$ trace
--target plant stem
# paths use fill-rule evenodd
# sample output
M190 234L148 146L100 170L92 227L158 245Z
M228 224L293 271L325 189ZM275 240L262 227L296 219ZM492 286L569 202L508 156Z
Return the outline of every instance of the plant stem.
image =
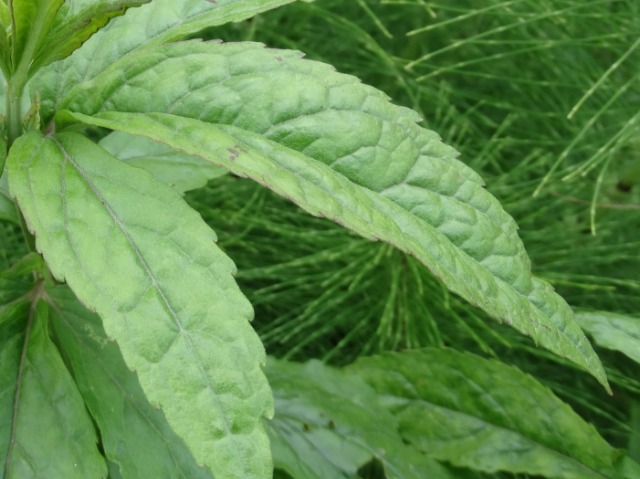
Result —
M6 93L7 129L8 134L7 141L7 148L10 148L13 143L22 133L22 98L23 92L26 82L26 76L19 70L8 80Z
M7 123L7 150L9 150L14 142L23 133L22 118L22 98L25 86L28 78L22 62L11 77L7 80L6 99ZM35 252L35 238L29 231L24 218L16 203L16 208L20 222L21 229L30 250ZM2 165L3 169L0 170L0 174L3 174L4 165Z

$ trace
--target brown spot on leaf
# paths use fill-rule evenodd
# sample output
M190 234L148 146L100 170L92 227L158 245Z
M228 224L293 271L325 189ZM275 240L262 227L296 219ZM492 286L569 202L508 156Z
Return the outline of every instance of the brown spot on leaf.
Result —
M227 150L230 154L231 152L231 157L229 159L232 161L236 160L240 154L240 153L237 149L233 148L228 148Z

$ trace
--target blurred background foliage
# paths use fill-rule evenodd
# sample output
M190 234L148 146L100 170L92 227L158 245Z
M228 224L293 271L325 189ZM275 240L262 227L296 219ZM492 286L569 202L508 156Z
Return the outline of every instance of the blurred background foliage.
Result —
M461 159L483 175L489 189L517 221L536 275L548 280L575 309L612 311L640 318L640 4L635 0L349 0L319 0L309 3L296 3L245 22L207 31L208 38L263 42L271 47L301 49L308 58L333 64L341 72L352 74L387 93L394 102L421 111L426 125L461 152ZM422 346L449 346L499 358L536 376L596 427L614 446L627 447L639 433L630 415L640 393L640 367L621 354L599 349L615 392L610 398L592 379L535 346L532 341L496 323L449 292L416 261L386 245L364 241L325 220L312 217L250 182L227 176L186 197L219 234L222 246L239 266L238 280L257 310L255 324L270 354L293 359L320 358L340 365L349 362L359 355Z

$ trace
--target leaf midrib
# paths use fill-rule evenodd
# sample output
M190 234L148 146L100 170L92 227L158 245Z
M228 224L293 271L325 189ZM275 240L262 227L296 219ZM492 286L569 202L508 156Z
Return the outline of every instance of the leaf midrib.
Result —
M152 284L153 288L157 291L166 310L179 328L179 332L189 344L188 352L195 359L200 374L218 408L219 414L223 421L227 437L231 436L230 425L209 378L206 372L202 367L202 359L194 346L189 333L175 311L168 298L160 286L155 276L135 242L122 222L78 164L68 153L60 142L55 138L51 138L62 154L64 159L63 164L66 162L73 166L77 173L104 207L131 247ZM65 229L67 240L72 250L74 249L67 227ZM90 275L86 274L86 268L81 264L85 277L95 285ZM67 220L67 209L64 208L65 225ZM62 199L66 202L66 196L62 188ZM171 344L176 344L174 339Z

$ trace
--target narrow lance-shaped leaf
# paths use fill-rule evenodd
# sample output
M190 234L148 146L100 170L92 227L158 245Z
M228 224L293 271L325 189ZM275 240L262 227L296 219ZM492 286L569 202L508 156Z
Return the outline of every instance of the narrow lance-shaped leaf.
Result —
M601 438L594 427L586 423L548 389L517 369L496 361L447 349L426 349L387 354L361 359L347 369L363 378L385 397L390 409L400 422L400 434L405 440L431 457L486 472L506 471L562 479L602 479L614 477L613 460L618 453Z
M272 468L267 437L261 423L261 417L271 414L272 402L270 391L260 365L265 358L261 342L248 323L254 311L233 280L236 265L215 246L215 235L195 212L170 188L157 181L146 171L126 165L84 137L72 133L46 138L37 131L18 138L8 157L9 185L18 202L54 277L67 283L82 302L102 317L107 334L117 340L126 363L137 372L142 387L152 405L161 407L174 430L183 438L198 462L207 465L214 475L231 479L270 477Z
M379 404L377 394L358 377L315 361L304 364L300 364L270 359L268 363L267 374L274 391L276 410L274 418L268 426L271 435L275 466L284 470L297 479L355 478L358 470L373 459L377 459L384 467L387 477L391 479L448 479L453 477L443 466L405 445L397 432L397 424L395 418Z
M135 374L126 367L116 343L109 339L104 332L99 317L82 306L67 287L61 286L47 293L54 303L52 311L52 327L58 340L64 349L79 388L88 407L100 430L103 448L108 459L113 462L119 473L126 478L179 479L209 479L213 477L207 470L197 464L183 442L169 426L162 412L150 405L141 388ZM109 476L117 477L112 471Z
M605 385L606 381L602 366L579 327L573 321L570 308L547 284L537 280L530 281L529 293L525 294L519 284L508 281L508 277L522 277L530 272L522 265L512 264L503 275L498 275L458 245L455 237L448 236L429 221L387 197L355 183L329 166L256 134L235 127L216 125L168 114L145 114L105 112L92 117L74 113L75 118L88 123L153 138L192 155L198 155L239 175L251 178L293 201L312 214L329 218L368 238L383 240L416 257L452 290L497 318L530 335L543 346L585 367ZM451 203L440 213L446 225L448 217L454 218L470 210L463 204ZM482 246L490 250L510 250L516 246L503 239L493 244ZM443 181L452 180L446 176Z
M73 56L42 71L33 83L32 90L41 92L43 118L48 121L55 111L59 102L63 100L75 84L91 79L102 72L118 59L150 45L164 43L186 37L206 28L244 20L261 13L295 1L291 0L155 0L141 7L130 10L123 16L113 20L83 45Z
M95 430L73 381L56 349L47 334L47 318L48 306L42 302L31 305L25 327L26 334L18 334L10 338L3 338L1 352L7 350L10 356L2 360L3 370L6 363L17 367L16 373L2 374L3 382L12 377L16 386L3 385L2 392L13 390L13 407L10 417L8 447L2 449L3 455L4 475L5 479L36 477L44 477L54 479L101 479L106 477L106 465L98 450ZM16 365L16 341L19 337L25 343ZM3 420L0 443L7 437L6 424ZM3 393L2 404L10 399Z
M51 28L47 35L47 41L40 49L34 61L33 69L39 68L66 57L79 47L92 35L114 17L124 14L128 8L138 6L149 2L151 0L77 0L63 2L52 23Z

